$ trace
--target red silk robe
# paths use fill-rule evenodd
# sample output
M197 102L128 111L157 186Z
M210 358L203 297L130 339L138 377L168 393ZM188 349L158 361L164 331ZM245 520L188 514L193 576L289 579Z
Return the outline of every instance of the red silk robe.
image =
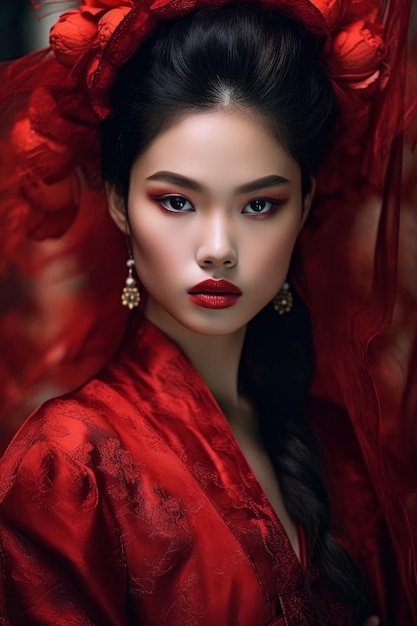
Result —
M29 624L120 626L130 624L182 626L200 625L209 626L313 625L342 626L351 624L350 612L331 598L316 570L313 575L314 608L309 602L303 589L303 564L298 561L281 524L244 457L225 418L202 380L181 350L149 322L143 319L109 367L99 376L74 393L47 403L24 424L1 461L1 514L0 529L2 560L1 597L2 625Z

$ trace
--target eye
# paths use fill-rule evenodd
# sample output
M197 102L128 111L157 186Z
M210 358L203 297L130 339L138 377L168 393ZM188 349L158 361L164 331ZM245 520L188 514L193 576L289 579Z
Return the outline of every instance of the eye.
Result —
M189 212L194 211L193 205L185 198L181 196L177 195L167 195L154 198L167 210L173 212Z
M248 203L242 210L243 214L255 215L259 215L266 214L270 213L274 208L283 203L280 201L271 199L263 198L255 198Z

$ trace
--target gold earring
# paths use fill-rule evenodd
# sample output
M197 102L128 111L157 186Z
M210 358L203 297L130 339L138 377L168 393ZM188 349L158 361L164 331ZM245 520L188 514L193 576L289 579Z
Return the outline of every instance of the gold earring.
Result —
M272 302L274 310L280 315L291 312L293 305L293 297L291 292L289 282L285 281L280 290L273 299Z
M135 264L134 260L130 252L130 257L126 264L128 268L128 275L125 282L125 286L123 289L121 297L122 305L127 307L131 310L139 305L140 299L140 293L135 280L133 276L133 268Z

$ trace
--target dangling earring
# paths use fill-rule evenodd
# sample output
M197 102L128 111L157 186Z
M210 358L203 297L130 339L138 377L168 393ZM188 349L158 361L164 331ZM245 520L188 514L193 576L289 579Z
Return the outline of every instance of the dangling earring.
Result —
M140 299L140 293L135 280L133 276L133 268L135 264L131 251L130 256L126 264L128 268L128 275L125 282L125 286L123 289L121 297L122 304L127 307L131 310L139 305Z
M280 290L273 299L272 302L274 310L280 315L291 312L293 305L293 297L291 292L289 282L285 281Z

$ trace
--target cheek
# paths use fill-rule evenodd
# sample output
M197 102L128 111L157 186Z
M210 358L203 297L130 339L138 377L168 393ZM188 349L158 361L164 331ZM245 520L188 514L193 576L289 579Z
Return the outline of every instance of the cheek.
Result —
M160 229L147 227L140 224L132 224L132 245L136 268L138 275L145 286L149 279L164 281L164 276L168 280L170 275L174 272L180 261L181 250L175 237L166 237Z
M276 233L272 230L264 237L257 241L249 239L247 243L248 256L253 271L256 267L256 272L280 286L287 273L295 243L297 239L299 229L297 222L284 229L279 229Z

